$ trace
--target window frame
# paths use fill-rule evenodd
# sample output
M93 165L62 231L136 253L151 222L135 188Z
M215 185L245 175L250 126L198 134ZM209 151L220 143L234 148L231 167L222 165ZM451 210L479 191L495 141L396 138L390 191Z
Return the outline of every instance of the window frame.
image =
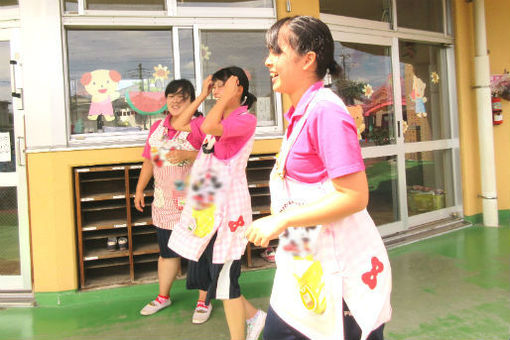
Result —
M275 19L265 18L218 18L213 21L209 18L202 18L148 17L144 16L131 18L83 15L79 16L73 15L63 15L62 20L62 28L63 54L65 109L66 130L65 134L68 148L106 148L139 146L147 139L148 129L137 132L124 133L120 132L72 134L71 127L72 123L70 114L71 110L69 67L67 36L68 30L94 30L98 29L113 30L168 30L172 37L174 63L173 67L175 77L179 76L181 71L176 69L180 64L179 39L174 38L179 29L193 29L196 92L200 93L203 79L200 61L200 30L209 30L207 29L236 31L249 30L266 30L274 23ZM270 126L261 126L256 128L256 139L272 139L281 137L283 133L283 123L282 100L280 94L273 91L275 107L276 125Z

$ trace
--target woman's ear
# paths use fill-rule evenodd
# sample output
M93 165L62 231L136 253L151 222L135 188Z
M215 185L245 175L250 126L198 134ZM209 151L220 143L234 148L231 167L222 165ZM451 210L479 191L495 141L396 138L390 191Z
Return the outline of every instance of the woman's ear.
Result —
M313 51L309 51L304 55L304 59L303 70L311 70L315 71L315 67L317 66L314 66L317 59L317 56L315 52Z

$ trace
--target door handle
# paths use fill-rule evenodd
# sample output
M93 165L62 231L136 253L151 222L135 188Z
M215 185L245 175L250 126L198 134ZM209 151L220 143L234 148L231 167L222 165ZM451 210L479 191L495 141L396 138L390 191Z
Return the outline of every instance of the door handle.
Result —
M20 166L25 166L25 156L24 137L20 137L17 137L16 146L17 150L16 151L16 155L19 167ZM21 145L23 142L23 148ZM22 158L22 154L23 152L23 156Z

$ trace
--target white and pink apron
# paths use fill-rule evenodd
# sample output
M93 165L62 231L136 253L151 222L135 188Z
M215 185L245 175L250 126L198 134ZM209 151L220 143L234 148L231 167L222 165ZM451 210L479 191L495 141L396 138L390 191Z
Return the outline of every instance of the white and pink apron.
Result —
M345 300L353 316L362 330L362 340L368 336L371 331L390 319L391 269L386 250L378 231L367 211L363 210L330 224L304 228L305 227L289 228L280 235L276 258L277 269L270 304L277 314L287 323L311 339L324 340L343 339L343 310L342 299ZM316 101L312 100L308 106L304 115L295 126L289 138L285 138L270 180L271 200L271 210L276 213L283 211L289 207L303 205L316 201L335 190L330 179L320 183L302 183L285 175L285 162L292 146L305 124L309 113L313 111ZM344 105L338 97L327 88L318 91L328 91L325 96L339 105Z
M254 134L245 144L237 154L227 160L221 160L215 157L213 153L215 138L208 135L205 139L202 147L192 168L186 203L180 221L175 227L168 244L171 249L186 258L194 261L198 260L215 233L218 233L214 245L212 262L220 264L230 260L237 260L241 258L246 246L245 230L252 221L251 199L248 189L245 169L254 141Z
M154 187L154 199L152 203L152 216L153 224L158 227L164 229L172 229L179 220L182 211L184 207L186 192L186 183L191 167L191 162L185 161L175 164L170 163L166 157L169 151L176 149L179 150L196 151L187 139L188 132L177 132L172 139L168 139L168 130L162 121L149 138L149 142L151 149L151 158L153 165Z

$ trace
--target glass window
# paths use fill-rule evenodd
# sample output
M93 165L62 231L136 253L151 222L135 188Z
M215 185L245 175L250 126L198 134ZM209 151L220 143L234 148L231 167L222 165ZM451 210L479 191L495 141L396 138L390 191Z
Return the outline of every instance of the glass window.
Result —
M254 94L257 98L257 102L252 107L251 111L257 115L258 122L258 126L274 126L278 124L275 112L275 98L273 94L270 76L264 62L267 55L267 50L265 46L265 31L226 31L210 30L212 31L201 31L201 55L202 73L204 77L215 72L223 67L236 66L243 68L247 73L250 83L250 92ZM214 104L214 99L208 99L205 103L205 111L207 112Z
M391 0L359 0L355 1L349 0L320 0L320 12L322 13L338 15L384 22L391 22Z
M136 0L85 0L86 5L86 9L91 10L130 10L137 11L141 10L156 11L161 11L165 10L165 0L142 0L144 1Z
M444 32L443 23L443 0L397 0L397 22L398 26L408 28L431 31L438 32Z
M102 30L85 31L81 30L68 30L67 34L70 99L71 133L75 135L100 132L129 132L149 129L153 121L162 117L166 108L166 101L164 97L164 90L168 82L174 79L172 43L172 32L160 30L144 31L128 30L124 31Z
M193 44L194 42L193 37L193 33L192 29L179 29L179 44L180 62L181 78L187 79L191 81L196 87L195 80L195 73L194 50Z
M336 41L335 46L335 58L342 67L344 71L341 77L334 82L333 90L341 97L355 120L358 130L358 137L362 146L369 146L389 144L395 144L393 90L392 81L391 48L386 46L369 45L354 43L343 43Z
M407 188L408 210L410 216L422 213L453 206L454 203L452 154L451 150L440 150L406 154L406 174Z
M404 123L403 129L405 142L409 143L450 138L449 98L448 91L446 56L445 48L435 45L401 41L399 45L400 55L400 70L401 76L403 113Z
M180 7L235 7L258 8L273 8L273 0L208 0L177 0L177 6Z
M64 3L64 11L67 12L73 12L78 13L78 0L65 0Z
M2 0L0 3L0 7L15 6L19 5L18 4L18 0Z
M364 159L369 189L369 201L367 209L377 226L400 220L399 214L398 189L398 176L396 156L387 156L383 157Z

